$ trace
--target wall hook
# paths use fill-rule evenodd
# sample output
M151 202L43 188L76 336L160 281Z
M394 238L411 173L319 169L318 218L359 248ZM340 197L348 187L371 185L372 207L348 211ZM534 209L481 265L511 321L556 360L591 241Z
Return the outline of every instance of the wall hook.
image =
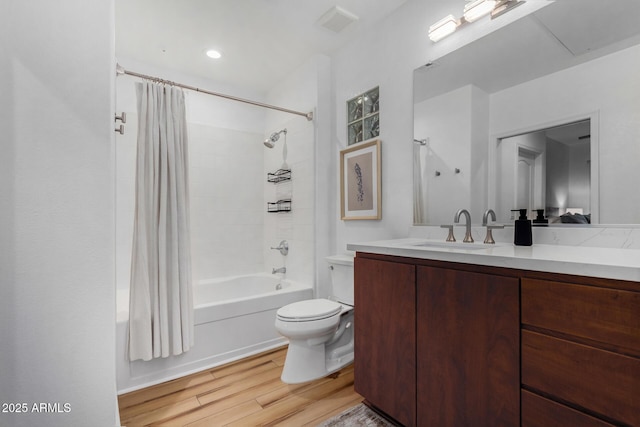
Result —
M121 134L122 135L124 135L124 125L121 124L120 126L115 128L115 132L117 132Z
M122 123L126 123L126 112L122 112L120 116L116 115L115 116L115 120L113 121L118 121L119 119Z

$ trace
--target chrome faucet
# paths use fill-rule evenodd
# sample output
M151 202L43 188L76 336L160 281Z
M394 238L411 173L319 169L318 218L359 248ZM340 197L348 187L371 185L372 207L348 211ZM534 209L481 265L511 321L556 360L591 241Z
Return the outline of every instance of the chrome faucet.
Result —
M483 219L482 226L487 226L488 221L488 217L491 216L492 221L496 221L496 216L495 212L491 209L487 209L484 213L483 215Z
M496 216L495 212L491 209L487 209L483 215L483 220L482 225L486 227L487 231L486 236L484 242L486 244L495 244L492 234L492 229L500 229L504 228L504 225L489 225L488 223L489 215L493 221L496 221Z
M277 269L273 267L272 274L281 273L285 274L286 272L286 267L282 267Z
M456 212L454 219L454 223L459 223L460 215L464 214L465 218L465 222L466 228L465 236L463 240L464 243L473 243L474 241L471 235L471 217L469 212L465 209L461 209Z

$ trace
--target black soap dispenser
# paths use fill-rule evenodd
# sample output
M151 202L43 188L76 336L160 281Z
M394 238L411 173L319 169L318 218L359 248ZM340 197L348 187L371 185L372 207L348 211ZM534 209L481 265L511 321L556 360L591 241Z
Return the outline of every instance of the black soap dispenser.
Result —
M544 209L536 209L537 215L535 219L533 221L533 226L548 226L548 221L549 220L544 217Z
M514 244L518 246L532 246L532 222L527 217L527 209L517 209L513 212L520 211L520 217L515 221Z

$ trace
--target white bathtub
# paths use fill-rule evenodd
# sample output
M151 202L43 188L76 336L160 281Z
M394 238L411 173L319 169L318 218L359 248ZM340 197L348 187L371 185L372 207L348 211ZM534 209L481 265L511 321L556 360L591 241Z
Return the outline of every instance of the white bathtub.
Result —
M263 274L256 274L203 281L194 286L195 343L193 348L182 355L148 361L139 361L130 362L127 355L128 329L128 290L118 290L117 302L117 389L120 394L169 380L245 357L285 344L286 340L277 333L274 324L277 309L292 302L313 298L312 286L281 279L277 275Z

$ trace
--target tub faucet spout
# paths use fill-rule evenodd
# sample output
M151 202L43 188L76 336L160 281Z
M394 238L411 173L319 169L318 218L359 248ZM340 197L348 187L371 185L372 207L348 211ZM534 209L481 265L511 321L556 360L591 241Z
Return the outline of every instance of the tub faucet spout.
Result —
M273 268L272 273L273 274L281 273L284 274L286 273L286 267L282 267L277 269L275 268Z
M463 240L464 243L473 243L474 241L471 234L471 220L470 213L465 209L461 209L456 212L454 219L454 223L459 223L461 213L464 214L465 220L466 229L465 236Z

